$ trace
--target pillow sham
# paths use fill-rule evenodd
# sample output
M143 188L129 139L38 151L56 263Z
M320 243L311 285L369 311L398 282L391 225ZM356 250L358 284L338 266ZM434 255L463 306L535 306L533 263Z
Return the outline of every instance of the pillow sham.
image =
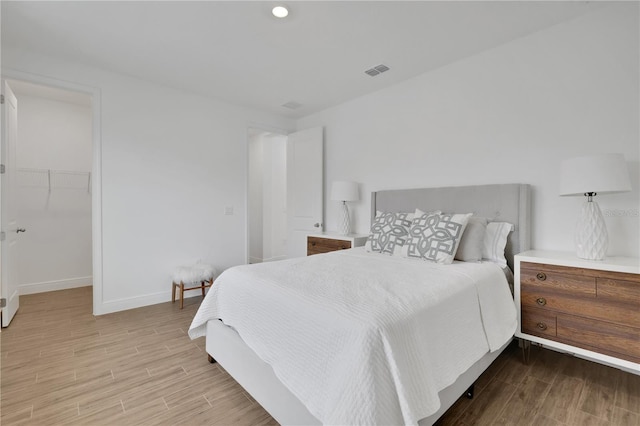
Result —
M372 225L369 236L365 244L365 251L374 252L389 254L399 253L400 249L406 241L414 214L412 213L394 213L377 211L376 216Z
M509 233L515 229L513 224L506 222L489 222L487 225L483 243L483 260L487 260L498 264L503 267L507 266L506 259L504 253Z
M452 263L463 233L472 214L438 214L426 213L415 217L409 230L409 235L405 244L402 248L402 255L408 258L423 259L442 264L450 264Z
M471 216L468 222L460 241L455 257L456 260L471 262L478 262L482 260L483 256L484 240L488 219L484 217Z

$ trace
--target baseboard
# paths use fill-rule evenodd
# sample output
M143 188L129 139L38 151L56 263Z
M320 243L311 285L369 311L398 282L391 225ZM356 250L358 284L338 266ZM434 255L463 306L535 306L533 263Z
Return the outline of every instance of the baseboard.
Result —
M69 289L88 286L92 286L92 276L85 277L81 277L68 279L35 283L19 284L19 295L25 295L53 291Z
M264 258L263 262L270 262L282 260L284 260L288 257L285 255L281 255L279 256L275 256L271 258L265 259Z
M250 256L249 258L249 262L250 264L261 263L263 262L263 258L253 257Z
M137 308L166 302L171 300L169 290L161 292L148 294L129 298L102 302L102 303L97 310L94 304L94 315L100 315Z

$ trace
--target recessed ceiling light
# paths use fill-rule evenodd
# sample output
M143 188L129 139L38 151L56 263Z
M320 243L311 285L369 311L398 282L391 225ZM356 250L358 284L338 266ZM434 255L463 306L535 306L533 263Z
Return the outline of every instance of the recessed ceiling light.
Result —
M275 17L282 18L283 18L289 15L287 14L289 13L287 8L283 6L277 6L272 9L272 13Z

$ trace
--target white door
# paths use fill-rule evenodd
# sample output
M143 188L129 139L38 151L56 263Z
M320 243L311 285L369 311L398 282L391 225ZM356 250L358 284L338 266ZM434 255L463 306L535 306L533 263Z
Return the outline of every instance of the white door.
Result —
M288 135L287 150L287 258L306 256L306 237L308 233L321 232L323 228L323 127L317 127L293 133Z
M0 155L0 161L5 167L5 173L1 175L0 196L0 218L1 228L4 234L4 239L1 244L0 266L1 294L6 300L6 305L2 310L2 326L7 327L18 309L19 305L19 290L16 275L16 257L18 233L22 231L18 229L15 211L15 203L12 198L12 187L15 177L15 151L17 136L17 99L6 81L2 81L4 101L2 105L2 131Z

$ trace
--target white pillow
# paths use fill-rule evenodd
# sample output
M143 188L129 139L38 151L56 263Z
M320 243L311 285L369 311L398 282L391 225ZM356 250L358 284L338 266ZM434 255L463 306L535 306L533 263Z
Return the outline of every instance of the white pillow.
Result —
M402 255L408 258L423 259L442 264L450 264L452 263L460 241L468 221L472 214L439 214L427 213L415 217L409 230L409 235L407 240L402 249Z
M478 262L482 260L483 256L484 240L486 232L486 227L488 223L488 219L484 217L472 216L469 220L461 239L454 259L467 262Z
M503 267L508 266L504 254L504 253L509 233L514 230L514 225L506 222L491 222L487 224L484 240L482 258L486 260L496 263Z

